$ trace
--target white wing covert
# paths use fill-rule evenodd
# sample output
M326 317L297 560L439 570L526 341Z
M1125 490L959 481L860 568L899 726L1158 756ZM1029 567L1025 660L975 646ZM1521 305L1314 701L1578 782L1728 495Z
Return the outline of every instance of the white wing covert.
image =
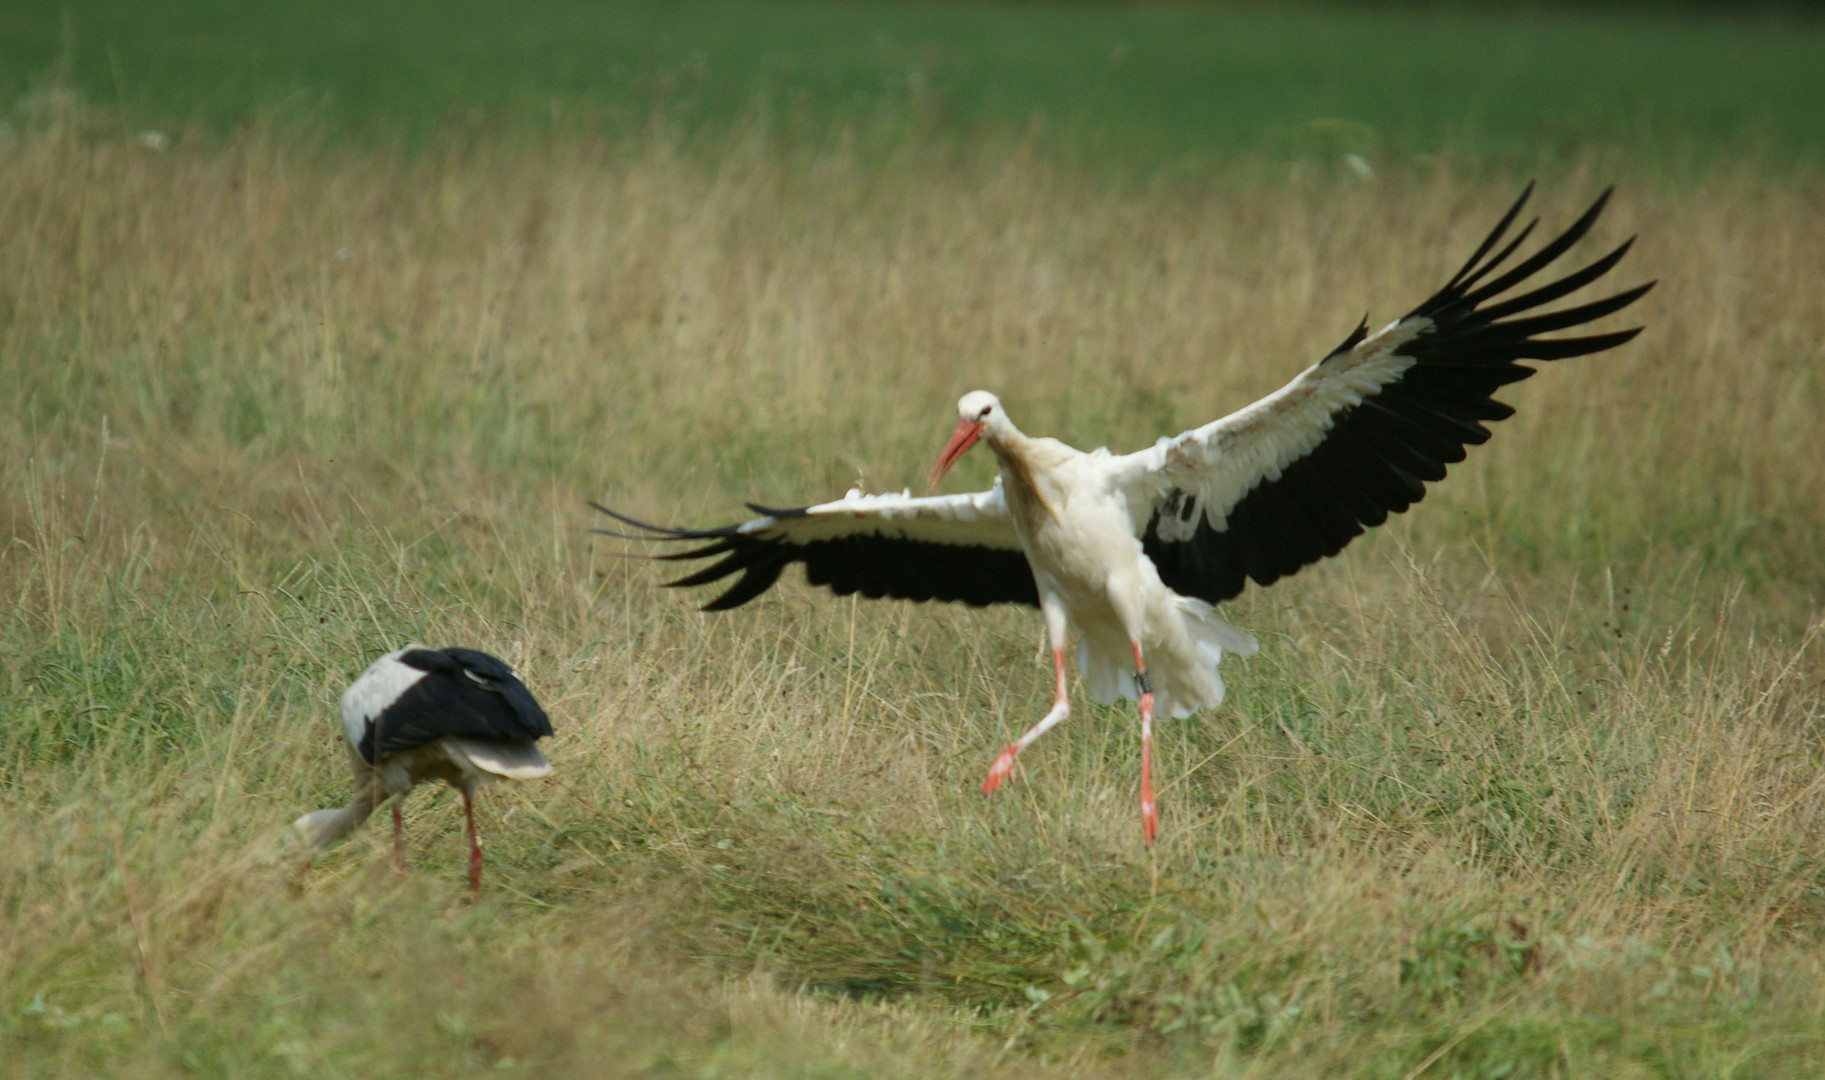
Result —
M1214 603L1238 595L1250 578L1262 586L1342 549L1351 539L1423 498L1427 483L1443 479L1448 464L1464 460L1466 446L1488 440L1486 424L1512 415L1512 408L1493 399L1494 390L1535 373L1520 360L1548 361L1607 350L1635 337L1640 328L1568 338L1540 338L1535 335L1582 325L1624 308L1653 287L1651 282L1599 300L1544 314L1531 312L1597 280L1618 263L1633 238L1583 268L1513 298L1497 298L1547 267L1587 233L1608 201L1608 190L1565 232L1504 273L1484 282L1532 234L1536 220L1492 256L1532 192L1531 183L1461 270L1426 302L1372 335L1362 323L1336 349L1278 391L1229 416L1115 461L1113 470L1135 513L1144 549L1170 588Z

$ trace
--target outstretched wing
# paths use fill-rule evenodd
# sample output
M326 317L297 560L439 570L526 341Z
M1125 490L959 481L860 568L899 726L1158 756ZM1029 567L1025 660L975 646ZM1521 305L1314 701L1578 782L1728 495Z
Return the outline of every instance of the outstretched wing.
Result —
M634 535L599 529L609 535L668 542L698 542L700 546L656 556L673 562L722 557L669 586L699 586L740 575L725 591L704 606L704 610L725 610L745 603L772 587L789 563L804 563L807 580L843 596L858 592L870 598L961 601L969 604L1016 603L1038 606L1037 591L998 481L990 490L971 494L917 498L908 493L867 495L853 489L841 500L803 508L781 510L749 505L760 517L739 524L705 530L677 529L647 524L597 504L597 510L639 531Z
M1363 323L1337 348L1282 389L1227 417L1115 461L1115 474L1144 528L1141 543L1168 587L1215 603L1238 594L1250 578L1262 586L1342 549L1351 539L1423 498L1426 483L1444 478L1447 464L1464 460L1466 446L1488 440L1487 424L1514 412L1491 396L1498 388L1534 374L1521 360L1549 361L1607 350L1634 338L1641 328L1576 337L1543 338L1538 335L1576 327L1620 310L1648 291L1653 282L1598 300L1543 314L1535 310L1595 281L1619 263L1633 239L1582 268L1514 296L1504 296L1552 264L1588 232L1610 197L1607 190L1569 229L1511 268L1492 277L1532 233L1537 220L1496 251L1532 192L1531 183L1461 270L1427 301L1372 335Z

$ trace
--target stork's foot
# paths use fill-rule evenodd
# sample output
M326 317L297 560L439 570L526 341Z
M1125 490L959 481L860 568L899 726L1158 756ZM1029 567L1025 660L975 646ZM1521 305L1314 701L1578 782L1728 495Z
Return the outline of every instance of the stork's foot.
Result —
M998 755L992 764L987 776L981 787L981 791L986 795L998 789L1010 777L1019 746L1010 746Z
M1069 715L1069 704L1065 689L1062 652L1055 650L1054 659L1058 688L1057 697L1051 710L1013 744L999 754L992 764L981 790L986 795L998 789L1010 776L1016 756L1041 735Z

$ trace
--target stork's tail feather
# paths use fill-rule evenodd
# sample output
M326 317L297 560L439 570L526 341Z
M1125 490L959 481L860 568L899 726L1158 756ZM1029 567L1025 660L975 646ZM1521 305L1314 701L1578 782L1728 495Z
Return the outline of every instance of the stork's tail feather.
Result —
M1189 628L1202 645L1219 651L1224 650L1246 657L1256 655L1259 643L1252 635L1219 617L1211 604L1198 598L1179 596L1177 601ZM1217 657L1213 656L1211 662L1214 667Z
M1159 718L1182 718L1204 708L1214 708L1224 700L1224 685L1218 666L1225 651L1252 657L1259 648L1253 636L1220 618L1210 603L1191 597L1172 597L1196 655L1179 664L1155 653L1157 662L1148 664L1154 688L1154 715ZM1076 654L1087 694L1094 700L1107 704L1123 699L1134 701L1138 695L1130 666L1132 662L1126 642L1118 637L1104 641L1087 634Z
M533 741L498 740L463 737L451 737L474 766L487 773L515 780L538 778L549 774L553 769Z
M1213 708L1222 703L1225 691L1219 664L1225 651L1241 656L1254 656L1259 645L1253 636L1221 618L1208 602L1193 597L1177 596L1175 600L1198 654L1196 662L1180 686L1167 685L1165 693L1156 697L1156 711L1174 718L1185 716L1202 708Z

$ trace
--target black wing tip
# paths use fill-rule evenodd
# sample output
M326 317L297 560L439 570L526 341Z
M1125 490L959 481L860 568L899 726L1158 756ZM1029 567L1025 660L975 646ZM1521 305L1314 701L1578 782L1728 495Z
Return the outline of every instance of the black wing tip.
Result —
M637 519L592 500L586 503L599 512L625 525L642 530L651 535L641 537L631 536L608 530L591 530L608 535L612 535L630 539L649 539L676 538L684 531L671 527L657 525Z
M1347 354L1365 339L1368 334L1368 313L1365 313L1355 328L1347 335L1344 340L1324 357L1327 360Z
M1431 318L1438 329L1456 328L1442 336L1459 338L1492 329L1506 332L1511 347L1520 343L1522 337L1593 320L1635 302L1653 283L1576 307L1504 322L1508 317L1539 308L1590 284L1609 274L1633 246L1638 236L1631 236L1584 267L1559 276L1521 295L1505 295L1558 260L1587 235L1614 194L1615 185L1607 185L1575 221L1517 264L1491 280L1482 281L1517 249L1530 227L1496 255L1484 260L1482 256L1505 227L1501 224L1462 271L1410 315ZM1536 344L1547 339L1531 339Z
M733 568L742 570L742 576L724 592L699 608L702 612L715 612L730 610L742 606L770 590L778 581L789 559L777 559L756 562Z
M682 577L663 583L666 588L689 588L709 584L745 569L752 564L752 559L745 557L753 553L735 552L707 566L701 567Z
M707 529L689 529L658 525L635 518L593 501L587 501L587 505L615 520L636 529L643 530L643 534L631 534L612 529L599 528L588 530L593 534L610 536L622 539L656 542L671 541L712 540L738 535L742 525L736 524Z
M1598 352L1617 347L1635 339L1646 329L1644 325L1592 336L1581 339L1565 339L1569 340L1580 340L1594 344L1591 352ZM1551 343L1554 339L1547 339L1547 343Z
M1618 300L1617 310L1632 304L1647 294L1659 283L1659 279L1652 279L1644 283L1617 294L1613 299Z
M601 535L628 540L642 540L657 539L645 535L629 533L607 528L593 528L586 531L593 535Z
M1530 180L1515 203L1464 265L1433 298L1413 313L1418 315L1440 302L1467 301L1475 306L1507 290L1556 260L1587 234L1601 215L1616 190L1613 184L1606 186L1591 204L1571 225L1520 264L1493 281L1472 290L1481 280L1508 260L1540 222L1536 217L1502 250L1491 258L1484 258L1505 234L1535 188L1535 181Z
M1493 247L1520 216L1536 192L1538 183L1537 178L1530 178L1523 186L1517 197L1492 231L1485 245L1486 248Z
M647 535L641 538L655 540L688 539L698 539L725 531L733 526L722 529L697 530L658 525L637 519L592 502L591 504L595 509L624 524L645 531Z
M1582 237L1591 228L1601 215L1616 189L1613 184L1604 188L1592 203L1566 231L1565 236L1571 237L1571 243Z
M1448 281L1440 293L1447 293L1454 289L1465 288L1505 260L1516 246L1529 234L1537 223L1537 219L1526 226L1519 237L1504 251L1479 270L1484 258L1507 233L1535 191L1536 180L1530 179L1524 186L1519 196L1457 272Z

